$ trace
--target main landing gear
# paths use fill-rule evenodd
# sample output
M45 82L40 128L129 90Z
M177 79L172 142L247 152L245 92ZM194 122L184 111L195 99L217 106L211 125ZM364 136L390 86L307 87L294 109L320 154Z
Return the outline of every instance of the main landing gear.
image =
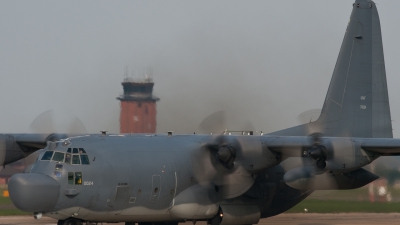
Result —
M140 222L142 223L137 223L139 225L178 225L178 222ZM125 225L135 225L137 224L134 222L126 222Z
M59 220L57 223L57 225L83 225L82 221L78 219L74 218L69 218L65 220Z

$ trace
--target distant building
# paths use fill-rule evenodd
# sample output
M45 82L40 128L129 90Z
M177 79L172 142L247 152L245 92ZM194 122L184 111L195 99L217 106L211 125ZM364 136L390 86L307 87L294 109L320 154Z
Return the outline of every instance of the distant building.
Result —
M125 78L123 82L121 83L123 87L123 94L116 98L121 101L120 104L120 133L155 133L157 124L156 119L157 111L156 107L156 103L160 99L152 95L154 84L151 78L146 78L142 80L135 80L131 78Z

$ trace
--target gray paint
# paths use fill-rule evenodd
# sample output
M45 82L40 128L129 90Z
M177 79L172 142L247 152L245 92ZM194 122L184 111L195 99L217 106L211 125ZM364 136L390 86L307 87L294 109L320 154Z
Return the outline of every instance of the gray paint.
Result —
M379 24L375 4L367 0L357 0L355 4L320 118L315 122L262 136L161 135L93 135L72 137L45 148L65 152L68 147L85 148L90 158L90 165L74 165L64 164L60 172L62 176L53 176L57 162L39 160L32 166L29 174L17 175L11 178L14 190L10 191L11 198L21 210L33 211L37 208L46 215L58 219L63 223L72 216L82 220L104 222L170 222L174 224L187 220L207 220L213 224L224 223L219 216L221 212L227 215L225 223L238 224L256 223L259 219L282 213L300 202L314 190L325 189L348 189L360 187L376 179L375 175L361 168L382 155L400 155L400 140L387 138L391 136L390 116ZM59 196L51 199L57 203L51 210L48 201L42 209L40 204L24 208L23 202L32 198L31 194L21 195L24 190L40 195L58 185ZM28 151L44 144L47 136L34 135L17 136L15 143ZM84 185L72 185L67 182L67 172L82 172ZM43 181L44 188L35 188L35 183L30 184L30 176L53 177ZM307 136L317 131L324 135Z
M373 2L365 1L357 1L353 6L353 10L349 22L327 94L323 105L321 114L317 121L307 124L271 133L275 135L309 135L313 133L321 133L326 136L347 137L376 137L393 138L387 86L380 24L376 6Z

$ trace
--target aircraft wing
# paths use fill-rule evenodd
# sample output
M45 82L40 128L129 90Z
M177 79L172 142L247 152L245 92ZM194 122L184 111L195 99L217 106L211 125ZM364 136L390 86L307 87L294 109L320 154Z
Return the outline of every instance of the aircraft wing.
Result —
M50 137L55 136L52 134L17 134L19 135L15 135L15 142L22 147L37 149L41 149L46 147L47 143L48 140L49 142L52 138Z
M73 134L66 134L54 133L50 134L40 133L32 133L30 134L0 134L0 166L6 165L10 163L14 162L25 157L38 150L46 147L48 141L54 141L66 138L72 136L76 136L76 134L72 135Z
M365 139L365 140L361 142L361 148L365 150L370 152L377 153L384 156L396 156L400 155L400 139L382 138L374 138L372 139Z
M324 143L328 143L333 141L338 143L343 142L343 143L348 142L357 143L353 146L358 146L364 150L372 153L376 153L382 156L396 156L400 155L400 139L384 138L352 138L330 137L322 137L318 142ZM292 156L299 155L301 149L305 149L310 148L314 145L316 140L312 137L304 136L280 136L276 137L272 137L265 143L270 150Z

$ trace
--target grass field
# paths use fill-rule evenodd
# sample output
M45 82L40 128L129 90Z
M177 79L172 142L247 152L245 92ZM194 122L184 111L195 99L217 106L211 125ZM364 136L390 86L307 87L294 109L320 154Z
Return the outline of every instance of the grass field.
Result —
M19 215L30 215L33 213L27 213L19 210L14 206L9 197L5 197L2 195L4 190L6 190L6 187L0 187L0 216L4 216Z

